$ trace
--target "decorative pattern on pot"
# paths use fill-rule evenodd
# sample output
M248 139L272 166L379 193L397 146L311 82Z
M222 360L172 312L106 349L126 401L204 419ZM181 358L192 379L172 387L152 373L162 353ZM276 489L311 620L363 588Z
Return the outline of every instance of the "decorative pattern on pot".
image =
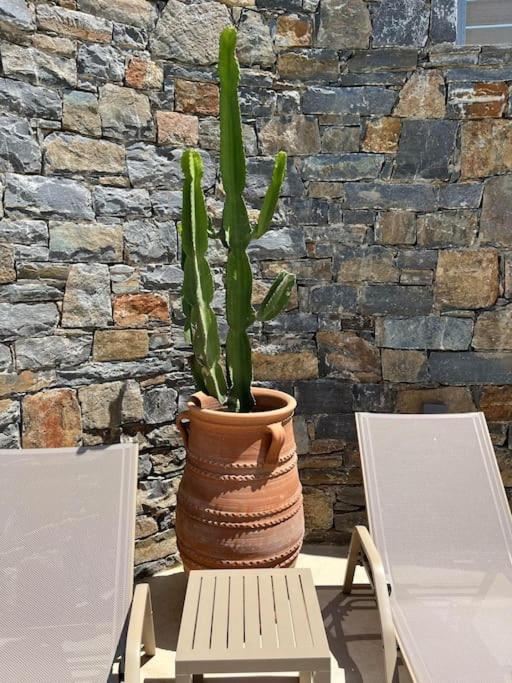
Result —
M223 410L215 400L201 393L194 394L187 410L178 417L178 425L186 446L187 460L178 495L176 526L178 545L183 563L187 569L208 568L293 567L300 550L304 534L304 522L301 485L299 480L292 418L296 403L291 396L275 390L255 388L253 392L257 409L251 413L234 413Z

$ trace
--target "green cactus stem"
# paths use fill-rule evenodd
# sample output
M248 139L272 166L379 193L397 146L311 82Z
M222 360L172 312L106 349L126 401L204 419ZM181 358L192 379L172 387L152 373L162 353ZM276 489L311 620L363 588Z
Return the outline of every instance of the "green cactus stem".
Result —
M200 154L193 150L186 150L182 157L182 169L184 174L183 201L181 233L182 255L182 267L184 271L184 279L182 293L184 313L186 317L185 332L189 337L193 347L192 371L199 389L212 396L216 397L221 404L225 401L227 393L226 381L220 361L221 351L216 317L210 305L213 299L214 291L212 274L206 258L210 222L207 214L204 196L201 185L203 166Z
M184 270L183 311L186 318L185 331L191 341L194 352L192 368L198 388L215 397L222 403L227 400L227 409L236 412L249 412L255 407L251 391L252 377L252 360L248 330L255 320L263 322L273 319L286 307L296 278L287 272L279 273L256 314L252 306L252 270L247 252L250 242L263 236L269 228L276 208L286 168L286 155L283 151L277 155L270 184L264 198L257 226L251 226L243 195L246 184L246 163L242 135L242 126L238 96L240 71L236 55L236 30L229 26L221 33L219 55L220 102L220 168L225 197L221 228L215 232L207 215L204 196L201 188L202 162L198 152L189 150L184 153L182 163L185 180L183 195L182 248L182 266ZM226 342L226 367L227 383L220 363L221 354L217 324L211 305L213 297L213 279L206 257L208 237L220 239L227 251L225 282L228 331Z

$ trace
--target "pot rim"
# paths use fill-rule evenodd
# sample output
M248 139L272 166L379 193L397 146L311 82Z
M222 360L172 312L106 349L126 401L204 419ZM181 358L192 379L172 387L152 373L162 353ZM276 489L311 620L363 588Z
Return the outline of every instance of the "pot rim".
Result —
M244 426L253 426L281 422L292 415L296 409L297 403L294 397L287 393L278 390L261 387L252 387L251 390L258 404L258 398L270 396L283 402L282 406L274 409L248 413L235 413L212 408L201 407L191 401L188 402L188 410L190 415L206 422L243 427Z

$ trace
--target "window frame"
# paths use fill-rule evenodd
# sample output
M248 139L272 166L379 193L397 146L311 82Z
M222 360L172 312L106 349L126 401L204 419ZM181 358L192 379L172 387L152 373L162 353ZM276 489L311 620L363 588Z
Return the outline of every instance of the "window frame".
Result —
M476 43L470 43L466 42L467 20L467 4L472 0L456 0L456 45L466 46L477 45ZM493 25L494 24L485 25L486 28L497 28L501 27L506 28L510 27L512 33L512 22L511 24ZM511 39L506 43L497 43L495 42L489 44L493 45L512 45L512 34ZM475 26L473 28L480 28Z

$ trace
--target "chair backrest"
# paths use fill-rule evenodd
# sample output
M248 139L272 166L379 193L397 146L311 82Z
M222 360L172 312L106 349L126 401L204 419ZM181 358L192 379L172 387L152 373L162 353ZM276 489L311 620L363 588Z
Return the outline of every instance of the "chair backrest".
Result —
M381 554L389 580L396 595L410 595L416 590L431 587L447 589L463 584L468 588L479 585L485 575L511 567L512 533L510 512L484 416L480 413L438 415L392 415L359 413L357 423L370 527L376 545Z
M137 445L129 443L107 447L72 449L0 450L0 681L10 683L28 680L44 683L103 682L107 680L132 599L135 508L137 472Z

